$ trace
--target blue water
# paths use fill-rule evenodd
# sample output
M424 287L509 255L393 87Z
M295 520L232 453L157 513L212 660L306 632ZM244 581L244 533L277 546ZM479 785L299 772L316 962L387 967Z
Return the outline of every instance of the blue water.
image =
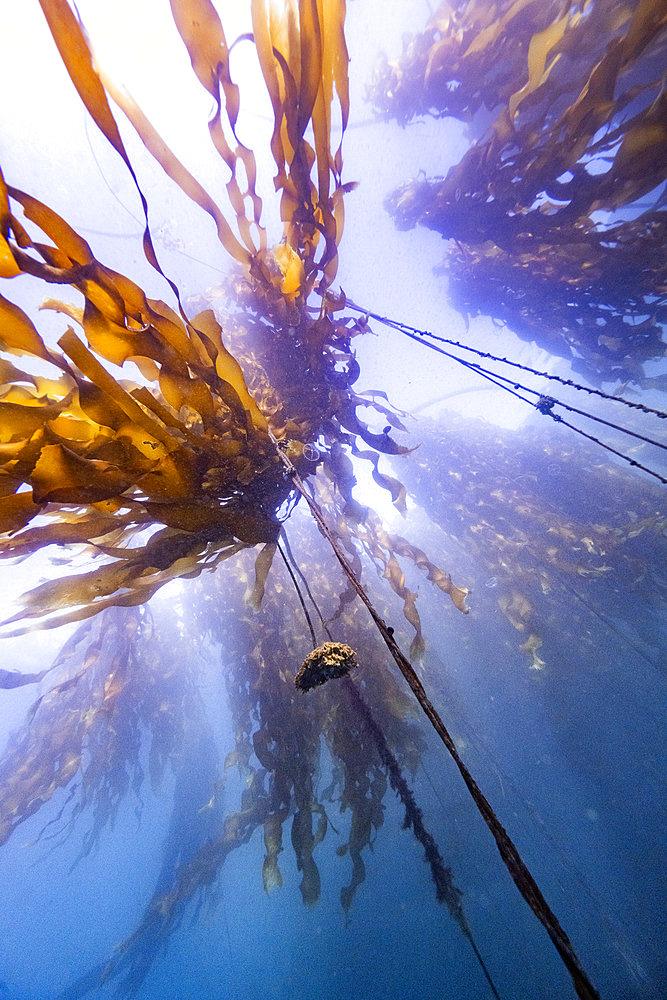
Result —
M154 924L152 937L133 939L155 894L170 892L177 872L219 838L225 818L240 809L249 776L226 763L241 718L250 739L260 724L258 703L244 714L229 704L228 676L241 677L237 699L253 694L253 645L241 631L208 638L199 618L202 589L214 604L240 599L245 586L226 563L201 582L185 581L154 601L156 621L167 637L175 621L185 623L178 652L183 676L197 693L185 739L166 764L160 781L150 782L151 727L141 719L136 757L144 777L128 790L88 851L95 810L85 808L70 829L65 826L82 793L80 774L20 825L0 851L0 1000L108 999L124 991L143 1000L480 1000L494 996L474 948L503 1000L570 1000L574 986L545 932L518 893L453 762L417 707L385 733L457 890L474 945L445 905L438 903L423 849L404 824L404 808L390 787L382 797L382 819L361 852L366 873L346 914L340 894L351 882L350 814L340 793L325 797L338 765L323 736L312 774L312 796L328 813L327 835L313 850L322 888L314 906L303 905L290 818L284 823L280 868L284 885L268 894L261 883L266 850L261 822L185 903L175 926ZM517 453L535 442L535 425L487 393L474 393L474 378L448 368L397 333L379 328L356 343L362 375L356 389L384 389L398 406L425 412L408 426L415 446L464 412L463 458L442 446L421 480L404 465L426 455L426 447L391 468L415 496L402 520L359 467L357 497L388 515L391 530L404 535L472 591L465 617L413 567L404 566L408 588L416 592L427 647L418 672L467 765L515 843L604 1000L660 1000L667 995L664 772L665 675L664 536L628 543L632 559L593 580L536 562L535 572L548 569L551 589L541 597L536 575L530 586L543 669L532 669L530 653L520 649L531 629L519 633L498 605L513 592L512 574L490 550L472 550L439 478L443 462L465 482L483 415ZM467 332L432 271L444 244L428 230L397 233L381 205L388 191L411 175L444 173L468 146L464 127L429 121L408 134L391 123L368 124L346 136L345 178L362 180L348 200L338 282L361 305L417 325L470 339L528 361L571 375L565 364L478 319ZM100 258L142 280L153 281L127 219L100 179L77 111L65 116L74 138L44 165L29 131L15 133L2 161L8 172L25 171L25 188L81 214L80 222L124 237L99 236L94 246ZM210 233L192 224L192 207L163 192L163 178L150 175L157 225L164 220L206 264L183 258L174 242L160 251L187 294L198 294L219 278L210 270L221 254ZM367 116L362 96L369 60L369 31L381 46L400 48L400 32L424 21L426 4L388 18L385 3L349 3L353 103L359 121ZM532 479L531 496L546 508L560 505L584 524L592 507L599 522L598 478L568 472L567 446L554 436L537 485L530 463L514 471ZM292 674L310 646L289 576L276 559L266 590L279 597L256 617L276 649L268 668ZM313 587L343 591L338 568L301 508L287 524L292 546ZM29 672L48 666L73 628L7 641L1 667ZM371 623L353 624L371 653L355 679L371 704L381 670L408 692ZM363 580L406 652L413 637L402 616L402 605L367 563ZM0 692L0 750L21 724L40 687ZM640 473L633 473L632 498L665 514L664 499ZM481 457L476 475L483 495L499 488L498 470ZM327 729L324 694L311 692L313 725ZM22 573L24 590L46 571L40 564L5 580L8 592ZM61 180L60 156L79 181L76 194ZM116 182L121 169L103 160L102 173ZM114 965L122 945L136 965ZM131 968L140 969L133 992L126 987ZM40 94L37 110L49 115L47 96ZM619 510L609 489L609 513Z
M595 614L587 621L596 642L584 656L569 631L546 638L541 652L549 666L538 672L527 669L526 654L517 650L516 632L494 606L494 592L481 587L471 616L443 613L442 601L422 592L422 613L428 645L421 673L466 762L514 840L604 998L658 998L662 993L663 871L660 802L660 725L664 709L664 682L657 667L632 649L621 629L605 629ZM331 826L315 852L323 890L315 907L303 907L298 889L300 879L286 824L280 861L284 888L267 895L260 880L264 851L260 828L219 867L203 906L188 902L179 925L160 939L137 997L284 998L474 998L492 995L470 945L446 907L437 903L421 847L403 826L403 809L390 789L384 796L384 822L363 854L366 871L346 920L338 895L350 876L350 858L336 855L350 820L335 801L326 804ZM65 800L63 792L20 827L1 853L2 970L6 996L48 1000L94 969L99 973L117 945L135 931L155 890L170 885L169 872L215 834L222 813L236 808L245 782L229 767L222 797L210 820L199 813L231 744L231 722L221 687L231 649L204 646L196 673L206 707L205 724L154 794L144 781L140 823L131 793L121 804L113 826L104 830L95 849L77 861L90 817L82 815L68 838L54 844L34 841ZM444 747L418 714L413 716L425 743L408 781L461 896L468 926L501 997L572 997L571 982L544 932L516 890ZM315 787L320 794L331 778L331 757L323 751ZM85 995L110 998L124 981L122 973ZM634 609L638 625L659 626L641 604ZM369 592L381 601L382 589L370 575ZM311 546L321 544L302 523ZM303 553L305 538L291 538ZM397 634L404 638L396 607ZM602 608L612 597L599 593Z

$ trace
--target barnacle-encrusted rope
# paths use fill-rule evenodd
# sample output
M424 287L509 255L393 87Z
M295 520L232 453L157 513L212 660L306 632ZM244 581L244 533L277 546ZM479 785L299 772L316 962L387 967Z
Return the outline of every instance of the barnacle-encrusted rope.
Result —
M319 506L306 490L300 475L273 434L269 431L278 453L295 487L304 498L321 532L331 546L345 574L370 613L388 649L427 717L452 757L476 805L493 836L502 859L519 891L545 928L572 978L577 995L582 1000L600 1000L599 995L587 975L573 948L567 935L549 906L511 839L461 758L452 738L426 692L413 667L401 651L389 629L374 607L328 525Z
M635 408L663 419L667 419L667 413L644 405L566 380L512 361L465 345L457 341L445 338L367 310L346 299L345 305L402 333L410 339L454 361L524 402L535 407L538 411L577 433L636 468L667 484L667 478L569 422L553 412L553 406L557 405L570 412L577 414L656 447L663 449L667 448L664 443L582 410L552 397L543 395L540 391L524 385L499 373L486 369L478 363L468 361L438 346L433 341L451 345L473 353L479 357L486 358L528 371L535 375L550 379L611 401ZM539 397L535 403L520 394L523 392ZM549 406L544 405L545 400L549 402Z

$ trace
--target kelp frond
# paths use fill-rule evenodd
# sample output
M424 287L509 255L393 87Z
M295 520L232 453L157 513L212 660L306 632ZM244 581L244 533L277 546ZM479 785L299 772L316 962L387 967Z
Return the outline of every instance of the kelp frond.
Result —
M486 313L508 324L517 334L567 358L593 379L643 379L643 362L663 356L665 221L662 187L666 178L667 148L664 69L667 40L665 5L647 0L628 5L615 0L557 3L509 2L493 5L472 1L450 7L444 3L422 34L411 42L401 60L383 70L374 83L374 101L403 120L432 107L437 114L468 118L483 106L496 115L492 126L442 179L410 181L391 194L385 203L400 229L424 224L451 240L444 265L454 303L464 314Z
M0 274L8 279L27 274L49 284L68 284L83 295L83 308L49 298L45 305L72 318L84 333L87 344L69 327L55 347L47 346L28 316L8 299L0 298L1 347L7 353L33 359L28 371L3 360L0 420L2 430L0 529L11 534L2 541L3 555L24 555L53 542L91 542L106 564L82 576L40 586L27 597L27 618L58 611L53 623L82 618L112 603L141 604L171 576L195 573L243 545L274 542L278 527L272 514L287 494L266 419L248 391L242 370L223 344L221 327L210 309L188 320L175 283L168 279L178 299L180 316L163 302L147 298L138 284L98 262L87 242L43 202L6 183L0 173ZM125 163L137 184L146 216L144 247L148 260L162 273L153 246L146 204L112 113L109 96L122 108L153 156L189 197L213 217L224 249L245 267L246 278L258 299L302 304L319 273L326 285L335 273L337 246L342 230L341 151L331 152L331 104L337 92L343 132L348 116L347 56L343 32L344 4L332 0L294 4L282 12L257 1L252 8L255 37L276 120L272 143L285 225L284 242L270 251L260 221L261 203L255 191L254 154L234 138L240 96L229 75L229 50L218 16L208 0L171 3L174 17L198 78L216 101L216 113L209 124L212 140L231 173L227 188L238 226L240 241L213 200L167 147L129 95L114 84L97 65L85 31L65 0L41 0L42 9L76 90L101 131ZM114 376L106 363L122 366L132 359L144 380L131 384ZM134 549L126 547L138 530L160 529ZM47 362L54 375L35 374L34 362ZM312 124L316 151L303 138L308 124ZM20 205L31 231L17 218L15 205ZM325 251L315 259L320 235ZM317 184L310 177L316 162Z
M213 199L170 149L130 95L111 80L97 62L85 32L65 0L39 0L71 80L99 128L125 162L139 187L109 105L108 96L121 108L147 148L170 178L197 204L213 218L220 241L230 256L252 271L255 281L263 281L290 298L308 293L319 273L321 290L330 284L336 273L338 244L343 230L341 145L332 153L332 107L336 96L340 115L341 141L349 116L348 57L344 34L345 0L294 0L278 6L265 0L251 0L253 40L273 108L274 126L270 147L276 164L275 189L281 192L280 216L284 224L283 244L267 251L267 237L260 220L262 205L255 188L257 169L254 153L235 136L241 96L229 73L230 49L219 17L210 0L170 0L174 21L189 54L194 73L215 102L215 112L208 125L212 142L230 173L226 188L238 230L238 237ZM157 265L147 224L144 242L148 260ZM308 126L312 126L315 148L304 138ZM321 236L324 240L324 251L315 258Z

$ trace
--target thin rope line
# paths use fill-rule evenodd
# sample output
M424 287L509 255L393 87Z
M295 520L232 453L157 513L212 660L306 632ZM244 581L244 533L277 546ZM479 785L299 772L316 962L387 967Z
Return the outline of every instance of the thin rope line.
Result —
M667 450L667 445L617 424L566 403L561 400L550 397L546 397L538 390L517 383L513 380L494 372L492 375L503 382L508 383L516 389L538 396L540 400L547 399L567 410L604 425L656 447ZM460 358L460 362L484 375L487 371L480 365L473 362L466 362Z
M477 373L484 378L546 415L615 455L634 467L657 479L661 483L667 485L667 478L582 430L551 411L552 405L558 405L589 418L606 424L616 430L637 437L650 444L662 448L666 446L650 439L642 437L620 426L603 420L585 412L571 407L555 399L541 395L538 391L521 385L497 373L488 372L475 362L469 362L434 344L417 334L410 332L411 328L383 317L376 316L380 321L402 333L409 338ZM534 403L519 394L518 389L539 396L538 402ZM352 305L356 310L361 307ZM607 397L614 400L619 397ZM366 315L376 315L365 312Z
M540 412L551 417L555 421L569 428L604 449L621 458L632 466L641 470L654 477L667 486L667 478L641 464L637 461L608 445L565 420L560 415L552 413L550 410L540 409L538 402L537 407Z
M445 904L471 946L482 971L496 1000L501 1000L494 982L474 938L464 912L460 892L453 883L451 869L445 865L435 839L424 825L422 810L418 807L413 793L402 773L399 765L369 707L351 678L347 676L342 679L341 684L374 738L380 757L388 775L389 782L405 808L405 826L411 826L414 834L424 851L425 859L430 866L438 902Z
M535 375L590 394L640 410L645 413L650 413L662 419L667 419L667 413L623 397L606 393L602 390L591 387L581 385L570 379L565 379L560 376L540 371L529 366L476 349L460 342L437 335L429 331L421 330L400 321L394 320L363 308L346 298L345 306L353 310L359 312L400 332L411 332L421 339L425 337L471 352L480 357L502 363L528 372Z
M492 374L484 371L478 363L468 362L445 350L406 331L402 331L408 337L472 370L542 413L549 416L555 421L560 423L625 461L632 466L659 480L662 484L667 484L667 478L610 446L565 420L550 410L553 405L568 406L550 397L539 396L538 402L534 403L519 394L515 389L521 387L525 391L540 395L535 391L519 385L515 383L511 383L515 388L511 388L504 383L510 382L507 378L496 373ZM616 430L623 431L621 427L611 424Z
M317 641L311 619L303 598L293 571L279 542L278 541L277 547L290 576L305 616L312 639L313 649L317 648Z
M287 555L295 572L299 577L314 608L320 620L321 625L330 641L334 638L313 595L306 577L299 565L291 548L284 525L281 532Z

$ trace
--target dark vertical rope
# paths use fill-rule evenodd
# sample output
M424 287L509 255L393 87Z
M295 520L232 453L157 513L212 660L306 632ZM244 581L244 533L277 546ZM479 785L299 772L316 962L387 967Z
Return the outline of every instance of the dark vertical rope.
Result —
M427 694L413 667L399 648L387 626L374 607L333 534L327 525L320 507L308 493L298 472L273 435L269 432L281 459L296 488L304 498L321 532L331 546L345 574L371 615L388 649L427 717L452 757L479 811L493 836L502 859L518 889L546 930L568 971L580 1000L601 1000L599 995L582 966L567 935L549 906L511 839L458 753L455 743Z
M317 641L312 622L293 571L279 542L278 541L277 546L295 588L298 598L300 602L310 631L313 647L317 648Z
M332 640L332 634L311 591L308 581L298 564L292 551L284 526L282 530L282 535L286 553L295 573L299 577L310 600L320 620L323 629L329 639Z
M389 747L383 733L357 688L346 675L341 680L344 690L372 736L391 785L405 808L405 827L411 827L416 838L423 848L426 859L430 866L438 902L445 904L471 946L482 971L496 1000L501 999L472 934L461 905L461 894L452 881L451 869L445 865L435 840L424 826L422 811L417 805L413 794L402 773L399 763ZM290 575L309 627L314 648L316 646L315 633L294 573L298 574L329 638L333 638L310 589L307 579L299 567L284 532L283 538L289 558L289 562L279 544L279 550Z

